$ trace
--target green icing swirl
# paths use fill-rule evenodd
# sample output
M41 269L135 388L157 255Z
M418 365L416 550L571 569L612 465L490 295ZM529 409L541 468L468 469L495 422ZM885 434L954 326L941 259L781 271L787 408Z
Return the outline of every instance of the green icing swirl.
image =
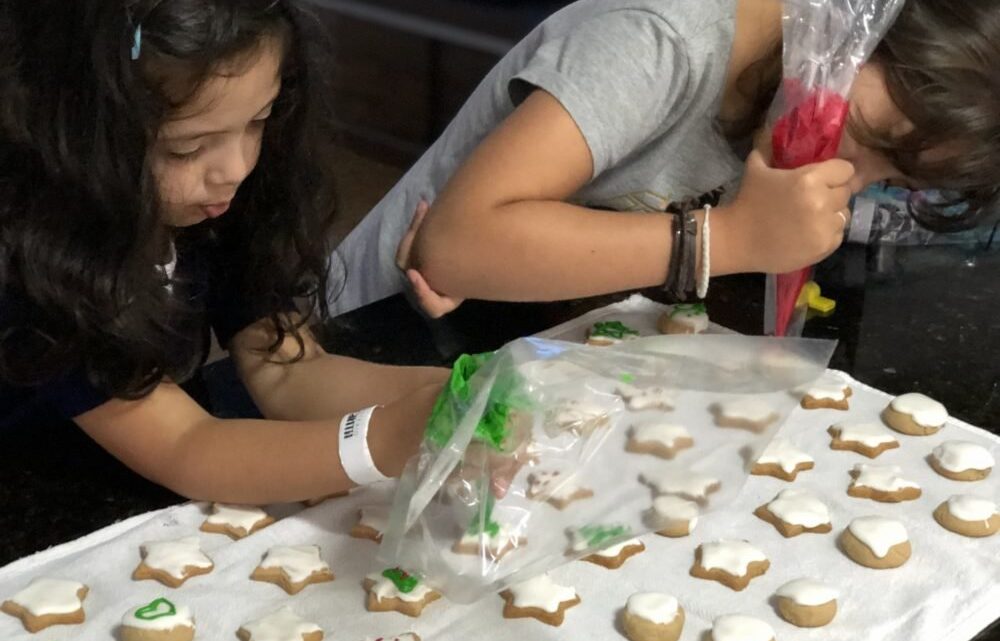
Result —
M136 619L147 621L151 621L176 615L177 611L175 605L170 601L164 598L158 598L137 610L134 615ZM167 609L163 611L159 611L162 605L166 605Z
M602 547L604 543L612 539L626 535L630 533L630 527L623 525L612 526L598 525L589 525L580 528L578 531L579 535L585 540L589 548L593 548Z
M669 315L670 318L674 318L677 316L690 316L703 315L707 314L707 309L704 303L699 302L697 303L690 303L674 305Z
M419 583L418 579L399 568L391 568L383 571L382 576L390 580L395 586L398 591L404 594L407 594L413 591Z
M638 336L639 332L625 325L619 321L596 322L590 332L591 336L607 337L612 339L621 340L630 335Z

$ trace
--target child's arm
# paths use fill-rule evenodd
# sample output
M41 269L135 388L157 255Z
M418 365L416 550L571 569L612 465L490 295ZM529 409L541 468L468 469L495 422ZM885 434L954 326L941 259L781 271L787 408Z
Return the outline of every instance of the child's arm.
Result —
M375 404L384 404L372 417L368 440L376 467L386 475L397 476L422 439L425 422L441 389L438 372L429 369L379 368L349 359L331 358L330 364L321 374L326 378L315 382L309 393L324 400L311 403L306 393L275 400L277 411L293 414L292 402L303 402L303 414L328 417L302 421L222 419L212 417L176 385L162 383L148 397L137 401L113 400L74 419L99 444L139 474L191 499L257 504L302 500L347 490L352 486L339 461L337 428L345 413ZM286 380L276 380L275 398L287 392L286 383L299 378L291 376ZM266 385L266 377L249 376L251 386ZM267 405L271 396L258 390L255 396ZM290 370L305 363L282 366ZM371 387L362 391L360 380Z
M537 89L473 153L440 194L413 242L410 265L420 271L432 289L450 296L523 301L574 298L658 285L666 280L671 249L670 216L661 214L596 211L564 202L592 179L593 161L588 145L570 115L552 95ZM817 261L840 245L845 220L838 212L846 208L851 194L847 184L854 172L849 162L836 160L791 171L771 169L754 153L736 202L713 212L711 268L714 275L752 271L785 272ZM684 162L676 158L665 158L663 162Z

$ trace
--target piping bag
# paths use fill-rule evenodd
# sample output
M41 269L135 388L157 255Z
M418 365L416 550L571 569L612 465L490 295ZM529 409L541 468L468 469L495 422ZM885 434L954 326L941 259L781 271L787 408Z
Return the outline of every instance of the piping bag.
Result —
M835 158L850 111L849 94L859 71L898 14L904 0L785 0L783 15L783 83L771 111L773 164L776 168L791 169ZM765 333L777 336L801 336L808 306L803 290L811 280L813 268L809 267L795 272L768 276L765 306Z

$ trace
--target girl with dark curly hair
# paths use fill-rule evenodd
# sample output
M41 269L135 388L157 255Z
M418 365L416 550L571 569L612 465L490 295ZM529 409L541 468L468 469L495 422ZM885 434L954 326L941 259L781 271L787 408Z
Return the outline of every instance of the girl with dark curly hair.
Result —
M333 208L324 89L314 70L303 16L294 2L279 0L37 0L2 4L0 12L0 422L12 423L41 406L71 418L101 445L140 474L187 497L228 502L261 503L304 499L346 490L351 484L398 473L416 446L444 375L436 369L384 367L324 353L307 326L324 313ZM266 420L216 419L179 386L195 377L208 352L210 327L232 355L243 381ZM354 410L379 405L374 414Z

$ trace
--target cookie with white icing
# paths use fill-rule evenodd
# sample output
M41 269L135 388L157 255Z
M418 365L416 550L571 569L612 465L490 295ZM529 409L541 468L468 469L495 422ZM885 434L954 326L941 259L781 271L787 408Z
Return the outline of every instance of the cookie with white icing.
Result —
M201 550L198 537L192 536L174 540L151 541L144 543L140 546L141 561L131 576L135 580L155 580L169 587L177 588L193 577L210 573L214 568L213 561Z
M704 303L693 303L689 304L677 304L672 306L658 318L657 325L658 331L662 334L672 335L681 334L700 334L706 332L709 327L709 316Z
M618 569L630 558L645 551L645 546L640 540L633 538L610 546L585 557L582 560L601 566L607 569Z
M759 619L742 615L725 615L714 619L711 634L711 641L775 641L775 633L769 624Z
M195 621L189 608L161 597L143 605L132 608L123 615L119 634L121 641L191 641L195 634Z
M800 578L782 585L775 593L777 609L783 619L798 627L809 628L825 626L833 620L837 612L838 590L822 582L807 578Z
M365 641L421 641L421 637L415 633L411 632L389 636L371 637L367 637Z
M258 566L249 577L253 580L272 583L279 586L291 595L297 594L309 585L333 581L335 577L326 561L322 560L319 545L301 545L299 546L275 546L269 549Z
M631 528L623 524L591 524L576 528L570 528L565 531L569 539L569 546L566 552L566 556L577 556L588 551L597 552L619 544L631 542Z
M933 434L939 431L950 418L944 405L920 393L908 393L894 398L882 412L882 420L891 428L901 433L914 436L924 436Z
M365 539L371 540L380 543L384 532L388 529L389 510L388 506L381 505L377 506L364 506L359 510L357 523L350 530L349 535L354 538Z
M715 422L719 427L729 427L743 429L756 433L762 432L778 420L779 415L770 404L752 395L715 403L709 408L714 416Z
M390 568L382 572L368 575L364 580L363 585L368 594L366 605L368 612L387 612L394 611L412 617L419 617L426 606L439 599L441 595L425 584L421 579L398 568Z
M616 392L623 400L627 408L631 411L659 410L664 412L673 410L675 405L676 393L672 390L662 386L638 387L629 383L619 383L616 388Z
M574 588L557 584L547 573L512 586L500 593L505 602L503 618L533 618L543 623L553 626L560 626L564 620L566 610L580 604L580 599Z
M996 503L992 500L970 495L954 495L937 507L933 514L936 521L944 528L963 536L979 538L991 536L1000 531L1000 512Z
M889 569L902 566L910 558L912 550L906 529L902 522L890 518L878 516L862 516L854 519L842 533L839 539L841 548L847 556L860 565L875 569Z
M689 573L694 577L716 581L735 591L743 591L753 579L766 573L770 565L769 561L762 551L745 541L731 540L720 540L701 544L696 550L695 561Z
M844 411L849 410L849 399L853 394L853 389L837 376L827 374L811 385L801 389L802 397L799 404L805 410L832 409Z
M902 470L899 466L883 465L856 464L851 473L853 479L847 491L848 496L870 499L881 502L893 503L914 500L920 497L923 492L918 484L902 477Z
M212 512L201 525L201 531L208 533L224 534L235 540L244 538L275 522L276 520L259 507L213 503Z
M348 496L350 491L344 491L306 500L302 503L307 507L314 507L327 501Z
M83 602L86 598L89 590L88 586L78 582L51 578L36 578L26 587L0 605L0 611L20 619L25 629L32 634L54 625L75 625L85 622Z
M799 472L814 469L815 462L812 457L792 444L786 437L775 437L754 464L750 474L771 476L789 482L795 481Z
M242 641L322 641L325 635L319 626L300 617L289 606L285 606L260 619L245 623L237 630L237 637Z
M651 422L634 425L630 428L626 451L633 453L653 455L668 460L674 458L678 452L693 446L694 442L687 429L679 425L661 422Z
M528 488L526 494L527 498L546 502L560 510L564 509L574 502L592 497L594 494L592 490L580 486L572 479L558 471L539 471L531 473L528 477Z
M831 437L830 449L844 451L852 451L873 459L888 450L900 447L899 441L887 430L877 423L866 422L854 423L838 423L829 427L827 431Z
M992 454L984 447L973 442L951 440L943 442L933 449L932 453L928 460L933 469L942 476L957 481L978 481L987 477L995 464L995 460Z
M686 469L668 469L660 471L640 474L640 480L651 487L657 495L675 495L693 501L703 506L707 504L709 495L721 489L721 483L718 479L705 475L696 473Z
M588 330L587 345L604 347L618 344L624 341L636 339L640 336L638 331L616 320L597 322Z
M546 431L550 437L556 438L561 434L567 432L580 436L588 436L596 430L610 425L609 409L598 404L587 401L572 399L560 401L556 408L549 413L546 425Z
M772 524L784 537L789 538L805 533L829 533L832 529L828 507L809 490L790 488L781 491L772 501L757 508L753 514Z
M511 552L527 545L528 541L509 526L489 519L481 529L477 522L476 527L471 527L465 531L452 547L452 552L463 555L484 556L493 560L499 560Z
M677 538L688 536L696 526L700 511L699 504L679 496L665 495L654 499L652 507L648 514L648 519L659 535L671 538Z
M622 626L629 641L677 641L682 633L685 620L685 613L675 597L666 594L645 592L632 594L628 599L623 612Z

